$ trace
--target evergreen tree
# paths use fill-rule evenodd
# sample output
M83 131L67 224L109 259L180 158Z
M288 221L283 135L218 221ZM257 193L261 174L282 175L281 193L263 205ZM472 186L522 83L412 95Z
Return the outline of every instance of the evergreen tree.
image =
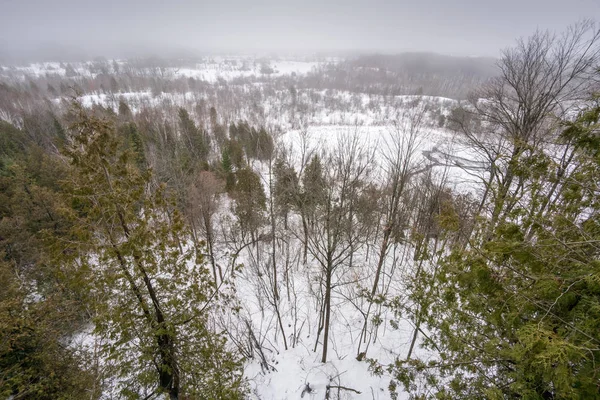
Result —
M309 225L312 225L316 217L315 215L317 207L325 202L327 196L326 189L326 183L322 168L322 164L318 155L313 155L302 176L302 186L299 198L299 207L303 228L303 258L305 263L307 259L309 235Z
M73 336L84 325L85 291L81 288L86 271L67 267L55 261L53 243L73 240L69 233L68 206L61 201L58 181L66 178L64 165L45 153L28 139L26 133L3 122L0 126L0 151L0 281L2 285L0 292L0 397L20 399L96 398L100 396L93 364L75 347L70 346Z
M188 112L184 108L180 108L178 113L179 119L179 125L182 137L182 139L185 143L189 152L191 153L191 157L201 162L206 162L210 149L210 141L205 132L197 127L190 117Z
M323 203L326 198L326 184L320 157L316 155L314 155L305 170L302 179L302 207L310 219L314 213L315 207Z
M253 145L256 149L256 157L258 160L265 161L269 160L272 157L274 149L274 144L273 137L268 133L264 127L261 127L259 131L256 133L255 138Z
M266 210L266 197L264 189L259 176L253 171L247 167L236 172L236 181L237 181L233 195L235 202L234 212L238 219L242 232L251 234L254 240L256 237L256 231L264 222L264 213Z
M134 122L130 122L125 124L120 127L120 133L124 136L126 145L130 149L134 159L135 163L139 169L143 171L148 167L145 153L146 153L141 135L137 126Z
M234 189L236 181L235 173L234 173L230 154L229 149L225 148L222 152L221 161L221 171L225 181L225 190L229 193Z
M133 116L133 115L129 106L123 99L119 99L118 113L119 117L124 120L128 121L132 120Z
M292 208L297 208L299 201L300 194L299 191L299 182L297 174L294 168L287 164L282 158L276 160L274 167L274 173L275 179L274 190L275 204L280 214L284 217L285 225L287 228L287 223L288 215Z
M122 397L136 398L154 393L165 393L172 399L198 396L209 399L238 398L244 393L240 360L225 350L225 337L208 329L214 283L201 254L187 249L184 243L190 236L175 205L162 187L150 188L150 173L132 167L130 152L121 151L113 125L88 115L78 107L78 120L73 127L73 144L66 152L73 166L72 199L79 213L75 223L80 245L78 263L87 265L93 272L89 281L89 290L97 296L94 305L95 332L103 339L102 353L110 370L118 380Z
M229 127L229 135L231 139L237 139L238 137L238 130L235 123L233 122L232 122Z
M417 379L426 379L430 389L434 386L439 398L479 398L586 399L600 396L596 359L600 354L600 246L600 140L600 106L596 103L581 113L575 121L564 123L565 128L556 142L563 155L557 162L540 148L524 152L514 170L514 179L519 180L529 192L507 211L505 205L489 208L501 215L490 234L488 218L481 218L468 246L458 246L422 284L434 289L423 299L430 307L426 317L431 333L422 344L439 352L440 360L427 363L420 360L398 361L389 369L407 390L414 389Z

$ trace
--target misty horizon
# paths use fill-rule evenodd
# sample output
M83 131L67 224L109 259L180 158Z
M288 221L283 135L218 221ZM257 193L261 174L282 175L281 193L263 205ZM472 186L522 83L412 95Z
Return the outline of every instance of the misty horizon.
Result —
M525 3L512 0L501 3L466 1L459 6L436 0L393 4L358 1L320 3L312 1L302 3L266 1L250 4L238 1L215 2L180 0L167 4L155 1L144 2L137 0L122 2L111 0L100 2L63 0L50 2L36 0L4 1L2 24L0 28L0 59L11 61L65 59L90 59L95 57L122 58L156 56L175 57L230 53L245 54L326 54L427 52L456 56L497 57L501 50L513 44L515 39L528 36L536 30L563 31L567 25L578 20L600 17L600 3L590 0L582 0L568 4L562 1L534 1Z

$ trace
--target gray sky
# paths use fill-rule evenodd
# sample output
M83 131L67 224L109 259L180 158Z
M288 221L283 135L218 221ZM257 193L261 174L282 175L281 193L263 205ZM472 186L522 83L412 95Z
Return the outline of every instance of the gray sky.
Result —
M351 50L395 52L404 51L429 51L458 55L496 56L501 48L511 45L517 37L528 35L538 28L562 31L567 25L583 18L600 19L600 0L409 0L370 0L320 0L269 1L259 0L163 0L0 0L0 51L9 52L18 49L42 48L57 45L80 48L90 55L113 55L115 51L132 48L155 50L166 48L194 49L213 51L306 51Z

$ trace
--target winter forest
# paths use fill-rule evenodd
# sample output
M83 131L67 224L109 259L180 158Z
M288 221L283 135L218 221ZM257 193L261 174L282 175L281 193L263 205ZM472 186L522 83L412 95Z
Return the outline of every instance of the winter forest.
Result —
M3 63L0 71L0 399L274 399L600 399L600 26L585 20L560 31L533 30L493 58L422 53L281 56L209 55L198 57L138 57Z

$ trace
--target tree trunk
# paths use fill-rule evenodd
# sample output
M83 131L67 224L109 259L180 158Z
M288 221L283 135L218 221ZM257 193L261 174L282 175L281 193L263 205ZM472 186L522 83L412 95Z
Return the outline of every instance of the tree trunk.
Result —
M308 225L304 211L301 211L301 217L302 221L304 238L303 243L303 264L307 264L308 243Z
M324 306L325 320L324 325L324 329L323 350L321 363L326 363L327 359L328 342L330 323L331 301L331 284L332 266L330 261L328 263L325 292Z
M364 319L363 329L362 329L358 342L357 356L361 353L361 343L366 341L368 320L372 306L374 297L377 291L378 285L383 267L383 266L389 245L389 240L392 231L392 227L389 223L384 230L384 235L379 255L378 263L374 280L373 286L371 292L371 299L369 299L369 305L366 313Z

